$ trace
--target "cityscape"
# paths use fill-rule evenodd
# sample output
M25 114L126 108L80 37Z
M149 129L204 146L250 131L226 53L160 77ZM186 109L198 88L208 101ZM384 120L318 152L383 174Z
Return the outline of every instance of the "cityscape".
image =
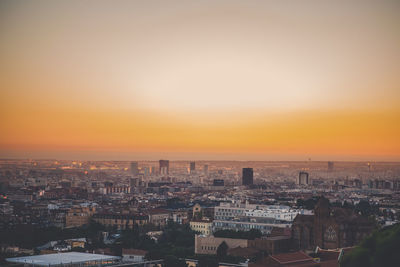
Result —
M68 255L65 264L73 265L75 252L86 253L87 258L76 257L76 267L83 261L122 266L159 265L178 266L204 264L211 267L219 260L234 264L229 266L285 266L285 260L308 266L337 266L344 256L377 229L394 227L400 221L400 167L399 163L379 162L305 162L219 161L133 161L5 160L1 161L1 187L0 222L3 262L22 263L38 267L43 261L48 265L54 264L54 254ZM91 255L107 255L97 259Z
M0 266L9 267L367 267L399 267L400 260L400 2L395 0L365 1L182 0L110 1L34 1L0 0Z

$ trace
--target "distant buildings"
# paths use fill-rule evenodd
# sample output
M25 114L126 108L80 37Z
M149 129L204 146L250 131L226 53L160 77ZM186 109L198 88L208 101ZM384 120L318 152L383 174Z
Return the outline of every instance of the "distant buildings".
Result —
M126 194L130 194L131 192L131 188L132 187L123 185L121 186L110 186L103 188L103 194L107 195L112 194L119 194L123 193Z
M159 171L161 175L168 175L169 173L169 160L159 160Z
M208 165L204 165L203 170L204 175L207 176L208 176L209 170L209 166Z
M190 174L193 174L195 171L195 162L190 162Z
M137 176L139 173L138 162L131 162L130 167L131 172L133 176Z
M307 172L301 171L300 173L299 171L298 181L298 185L308 185L310 181L309 180L309 174Z
M243 168L242 171L242 185L253 185L253 168Z
M66 226L67 228L72 227L78 227L89 224L89 222L91 217L95 212L95 208L89 207L74 207L70 209L66 215Z
M224 180L222 179L214 179L213 182L213 186L224 186Z

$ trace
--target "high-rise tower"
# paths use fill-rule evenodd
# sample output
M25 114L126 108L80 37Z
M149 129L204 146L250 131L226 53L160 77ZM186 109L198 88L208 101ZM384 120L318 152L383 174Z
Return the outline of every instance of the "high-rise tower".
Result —
M131 162L130 167L131 172L133 176L137 176L139 173L138 162Z
M169 160L159 160L159 170L160 174L164 175L168 175L169 173Z
M243 168L242 171L242 185L252 185L253 183L253 168Z

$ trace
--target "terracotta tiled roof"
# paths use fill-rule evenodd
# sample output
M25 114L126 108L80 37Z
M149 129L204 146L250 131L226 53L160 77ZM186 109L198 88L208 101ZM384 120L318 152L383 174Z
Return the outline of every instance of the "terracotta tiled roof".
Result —
M336 260L337 262L340 252L341 251L334 251L324 250L320 249L317 254L321 261Z
M249 248L235 247L237 248L232 248L228 250L228 255L244 257L251 257L257 254L258 252L258 250L253 248Z
M339 262L336 260L330 260L328 261L321 261L320 264L321 267L339 267Z
M271 258L280 264L300 263L302 262L313 261L313 258L312 258L306 254L300 251L299 252L285 253L280 254L270 255Z

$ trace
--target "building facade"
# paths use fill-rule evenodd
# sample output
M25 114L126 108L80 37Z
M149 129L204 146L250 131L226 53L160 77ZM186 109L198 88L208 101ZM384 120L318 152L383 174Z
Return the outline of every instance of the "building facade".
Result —
M69 209L66 215L65 220L65 225L67 228L74 227L79 227L85 225L89 223L91 217L95 212L96 211L94 207L74 207L70 209Z
M211 221L205 220L193 220L191 221L190 222L190 227L193 231L200 232L202 236L203 235L207 236L212 234L212 230L213 224Z
M149 219L147 215L131 215L111 214L96 214L92 216L93 220L99 223L108 227L114 227L120 230L129 229L134 229L135 225L139 225L139 226L147 224L149 221Z
M333 249L353 246L359 243L375 229L374 223L370 221L366 217L359 215L348 209L340 208L331 209L328 199L321 197L315 208L314 215L298 215L293 222L292 230L292 234L295 248L300 249L313 249L317 246L326 249Z
M242 171L242 185L252 185L253 183L253 168L243 168Z

